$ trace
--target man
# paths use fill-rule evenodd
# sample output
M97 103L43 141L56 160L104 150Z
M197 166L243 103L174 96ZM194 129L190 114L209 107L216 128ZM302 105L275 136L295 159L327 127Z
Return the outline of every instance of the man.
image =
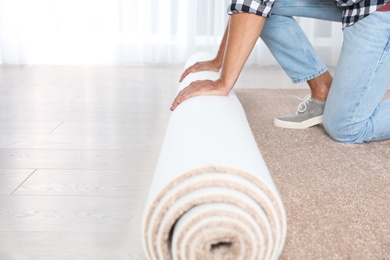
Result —
M390 78L387 73L390 69L390 56L389 51L390 25L389 0L335 0L342 12L342 19L344 31L344 42L338 66L329 93L323 92L323 101L328 100L324 113L324 127L334 140L349 143L358 143L390 139L390 101L381 101L385 92L390 84ZM249 0L235 0L229 7L229 13L232 14L226 36L226 42L220 79L213 81L202 81L194 82L180 92L172 104L171 111L188 98L199 95L227 95L234 85L261 32L271 20L273 15L300 15L286 12L306 8L318 12L318 5L322 6L320 10L323 16L333 16L336 12L331 0L308 0L304 1L278 0L253 1ZM284 127L310 120L310 113L315 112L312 118L320 117L316 122L310 124L316 124L321 120L321 98L315 97L316 93L309 82L314 99L310 97L304 101L295 116L282 117L275 119L275 124ZM330 81L325 72L319 76L326 77L323 82ZM266 24L266 16L270 19Z

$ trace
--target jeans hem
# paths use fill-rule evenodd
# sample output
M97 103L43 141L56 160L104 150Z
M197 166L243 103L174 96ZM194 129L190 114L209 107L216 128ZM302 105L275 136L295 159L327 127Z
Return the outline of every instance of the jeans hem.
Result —
M293 78L291 79L294 84L300 83L303 82L307 82L307 81L315 78L321 75L327 71L328 71L328 68L324 67L326 68L323 68L314 73L310 75L299 78Z

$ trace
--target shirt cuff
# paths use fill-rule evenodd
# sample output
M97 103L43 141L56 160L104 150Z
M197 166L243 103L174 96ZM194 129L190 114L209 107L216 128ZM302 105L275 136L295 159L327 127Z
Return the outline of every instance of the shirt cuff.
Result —
M228 14L230 15L244 12L259 15L265 17L269 17L275 0L232 0L232 2L228 7Z

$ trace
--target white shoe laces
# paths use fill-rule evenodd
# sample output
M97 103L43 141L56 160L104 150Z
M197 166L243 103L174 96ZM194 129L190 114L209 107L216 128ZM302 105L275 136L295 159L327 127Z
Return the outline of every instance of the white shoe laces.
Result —
M309 94L304 98L303 99L296 96L295 97L300 100L302 101L298 106L296 114L305 112L307 109L307 104L311 101L312 101L311 95Z

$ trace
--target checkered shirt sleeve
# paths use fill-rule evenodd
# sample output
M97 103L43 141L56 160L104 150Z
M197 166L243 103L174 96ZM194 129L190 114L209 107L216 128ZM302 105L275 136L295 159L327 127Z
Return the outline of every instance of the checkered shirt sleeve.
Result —
M228 14L234 14L244 12L251 13L265 17L268 17L271 13L272 7L275 1L276 0L232 0L230 5L228 7Z
M351 26L352 25L370 14L374 12L390 1L390 0L335 0L337 5L344 8L342 21L343 23L343 27Z

